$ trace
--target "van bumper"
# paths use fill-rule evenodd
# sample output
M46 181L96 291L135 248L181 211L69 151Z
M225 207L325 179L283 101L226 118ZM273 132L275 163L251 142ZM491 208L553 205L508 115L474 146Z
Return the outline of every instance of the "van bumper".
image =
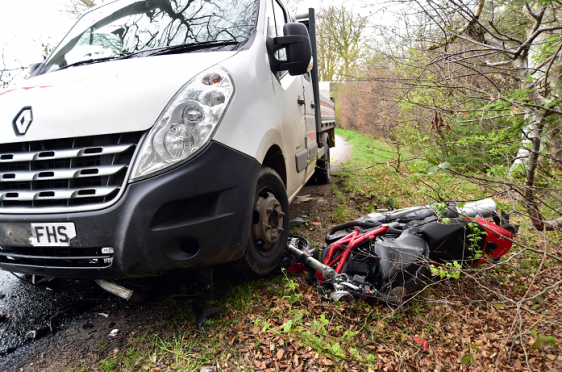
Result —
M0 236L0 268L12 272L59 277L116 279L159 275L183 269L210 266L235 260L243 255L249 236L249 228L253 197L260 166L256 160L213 141L207 148L190 161L163 174L128 185L120 200L109 208L95 211L60 214L38 214L20 215L0 214L0 231L30 231L30 223L74 222L78 238L72 240L71 247L57 248L46 248L9 246L5 237ZM13 252L14 256L9 258L8 254Z

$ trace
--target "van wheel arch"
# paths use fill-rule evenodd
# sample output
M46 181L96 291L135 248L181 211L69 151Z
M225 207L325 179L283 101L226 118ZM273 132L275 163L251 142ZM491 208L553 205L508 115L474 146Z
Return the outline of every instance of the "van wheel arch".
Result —
M285 186L287 186L287 174L286 169L285 158L282 151L280 147L276 145L270 147L265 156L262 163L262 167L268 167L276 171L282 180Z

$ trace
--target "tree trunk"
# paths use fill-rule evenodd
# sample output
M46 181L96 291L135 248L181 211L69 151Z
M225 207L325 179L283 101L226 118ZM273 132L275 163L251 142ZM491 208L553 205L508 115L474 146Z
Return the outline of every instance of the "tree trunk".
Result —
M544 117L535 112L531 114L530 126L532 131L531 134L531 150L528 157L527 166L525 185L525 206L534 226L537 230L542 231L544 228L543 218L539 210L535 196L534 189L534 185L536 170L538 164L541 145L541 136L544 126Z

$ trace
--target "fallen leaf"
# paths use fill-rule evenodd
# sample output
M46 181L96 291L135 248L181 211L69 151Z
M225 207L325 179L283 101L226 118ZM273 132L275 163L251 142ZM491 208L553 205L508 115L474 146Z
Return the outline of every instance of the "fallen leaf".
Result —
M284 350L280 348L281 349L278 349L277 353L276 357L277 355L277 359L281 359L282 358L284 354Z
M551 354L547 354L546 356L549 360L554 361L556 358L556 356Z

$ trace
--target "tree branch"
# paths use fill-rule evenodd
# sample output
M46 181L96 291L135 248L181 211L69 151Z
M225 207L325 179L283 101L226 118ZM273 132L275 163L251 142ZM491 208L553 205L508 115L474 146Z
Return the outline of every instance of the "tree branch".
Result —
M89 7L93 7L97 5L91 0L80 0L82 3Z

